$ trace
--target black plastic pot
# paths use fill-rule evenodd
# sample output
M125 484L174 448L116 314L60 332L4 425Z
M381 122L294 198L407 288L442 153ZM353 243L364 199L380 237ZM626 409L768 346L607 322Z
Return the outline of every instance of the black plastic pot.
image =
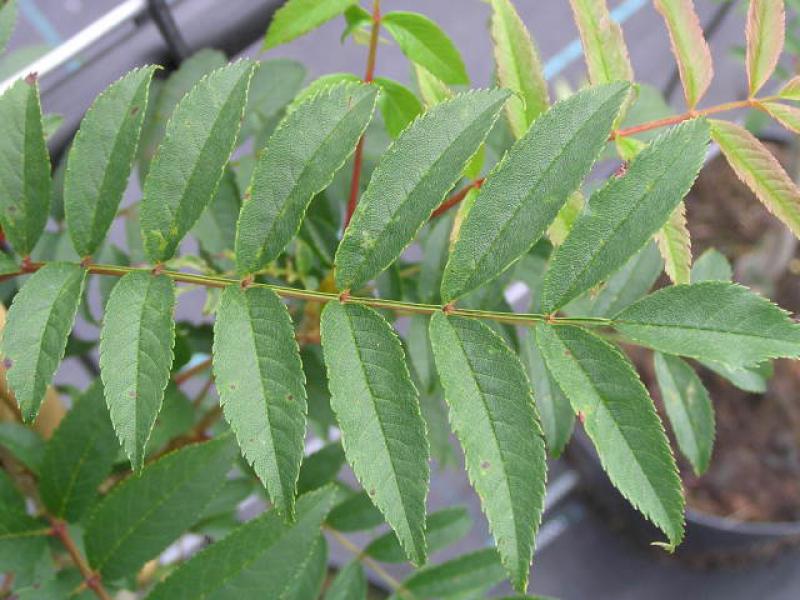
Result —
M732 566L741 566L771 558L789 549L800 547L800 522L770 523L743 522L704 513L688 508L686 514L686 534L684 542L677 548L675 556L699 567ZM609 523L631 534L635 540L643 544L663 540L664 536L630 505L612 485L602 467L592 444L587 435L581 430L577 430L567 452L567 457L581 476L582 488L598 509L609 518Z

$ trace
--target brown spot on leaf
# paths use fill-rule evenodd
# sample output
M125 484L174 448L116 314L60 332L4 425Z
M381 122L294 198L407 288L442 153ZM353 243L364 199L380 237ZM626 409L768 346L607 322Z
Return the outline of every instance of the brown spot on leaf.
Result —
M3 361L3 367L8 370L9 369L13 366L13 361L9 358L5 358Z
M482 461L480 467L484 470L488 470L490 466L490 463L491 462L483 460L485 461Z
M140 110L140 107L138 106L133 106L130 112L131 116L133 116L137 115Z
M26 76L24 80L27 84L31 86L35 85L38 79L38 73L36 72L31 72Z

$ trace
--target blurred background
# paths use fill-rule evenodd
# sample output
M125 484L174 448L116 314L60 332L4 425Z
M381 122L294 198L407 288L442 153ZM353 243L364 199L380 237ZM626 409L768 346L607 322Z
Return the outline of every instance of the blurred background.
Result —
M800 556L792 549L800 533L800 506L789 507L776 526L757 522L759 514L747 515L748 505L733 520L697 513L692 555L672 557L646 544L657 537L649 530L637 531L624 507L619 505L578 447L551 468L547 513L537 544L531 588L535 593L570 599L764 598L779 600L800 598ZM351 38L342 44L343 19L337 19L308 36L260 55L260 45L272 12L281 2L262 0L175 0L169 3L140 0L19 0L20 20L6 54L0 58L0 82L45 55L52 59L40 61L44 111L64 116L63 123L51 139L51 150L61 155L88 105L101 90L133 66L154 62L173 68L197 50L211 46L233 55L294 59L306 66L305 83L330 72L363 72L366 50ZM781 228L776 228L768 215L749 214L741 220L730 220L725 203L706 204L703 212L689 203L690 223L696 220L696 255L705 248L727 246L739 279L761 275L777 254L786 266L768 281L756 281L755 285L780 287L777 278L796 277L796 244L786 249ZM638 81L652 85L678 111L685 110L665 27L649 0L609 0L613 18L622 23ZM585 82L585 67L568 0L516 0L517 9L537 42L554 95L580 87ZM490 9L482 0L384 0L384 10L413 10L429 15L448 33L462 53L474 86L488 86L493 80L493 57L487 27ZM747 97L747 81L738 50L744 43L744 2L695 1L709 37L717 73L706 101L708 105ZM461 469L451 469L435 475L430 508L457 503L468 504L477 525L452 555L490 543L477 501ZM379 50L377 74L411 84L408 62L388 40ZM694 193L724 198L746 196L727 172L702 177ZM88 377L83 364L68 359L59 373L59 382L84 387ZM205 299L200 291L182 295L179 317L196 318ZM792 143L784 133L771 129L758 130L781 147ZM800 464L800 440L789 437L788 461ZM709 230L721 223L727 228L722 239L710 237ZM344 562L350 556L332 542L332 553ZM797 294L789 294L785 307L797 312ZM721 388L737 401L749 401L736 395L741 390ZM134 184L127 196L138 199L139 191ZM796 403L796 387L784 392ZM784 68L794 69L791 56ZM796 469L785 476L798 478ZM768 414L764 427L771 427ZM123 231L113 232L121 240Z

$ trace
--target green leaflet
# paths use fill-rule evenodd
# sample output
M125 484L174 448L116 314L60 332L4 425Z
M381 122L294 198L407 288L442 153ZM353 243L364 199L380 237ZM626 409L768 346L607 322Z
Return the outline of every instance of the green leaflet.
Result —
M773 155L758 139L745 129L731 122L715 120L710 120L712 138L720 147L727 160L738 176L755 194L766 207L790 228L795 235L800 237L800 190Z
M302 64L296 61L287 59L273 59L257 63L250 85L247 104L240 134L240 141L250 136L259 134L279 117L282 110L286 109L289 104L295 102L306 78L306 69Z
M331 302L322 310L321 335L331 394L331 404L340 426L345 453L357 478L398 536L409 559L416 564L425 563L425 502L429 478L429 450L416 389L411 381L400 342L390 325L376 312L363 306Z
M790 100L800 100L800 76L795 76L786 83L779 92L777 96L783 99Z
M240 211L241 203L239 190L234 173L230 169L225 172L214 198L198 220L193 230L195 237L203 250L213 258L220 257L233 251L238 217Z
M428 303L438 303L440 298L440 291L442 274L447 261L451 234L454 227L454 220L452 214L445 214L433 221L428 228L427 234L420 242L423 252L419 274L417 278L417 290L421 302Z
M772 363L768 361L755 366L739 367L730 367L722 363L700 360L700 364L722 377L726 379L732 384L742 390L758 394L762 394L766 392L768 388L768 380L772 377L773 373Z
M472 526L472 521L467 510L461 507L451 507L430 514L426 521L426 538L429 554L433 554L463 538L470 530ZM405 562L405 555L394 533L388 532L370 542L364 550L364 554L382 562L391 563Z
M485 324L475 320L447 317L440 312L431 317L430 333L436 364L450 410L451 423L464 451L469 478L480 498L504 566L515 588L523 592L527 585L535 538L540 522L544 504L546 469L545 446L528 379L521 363L501 338Z
M754 96L763 86L774 72L779 60L784 46L786 27L785 2L770 0L750 0L747 20L746 33L747 44L746 49L746 65L748 77L750 98Z
M682 200L673 211L666 222L656 236L659 250L665 262L665 270L671 281L676 284L690 284L692 262L691 239L687 221L685 204Z
M326 538L319 532L299 564L295 565L295 573L286 580L279 597L283 600L306 600L312 598L317 599L328 574L328 548ZM241 594L236 594L235 598L239 598Z
M655 9L664 17L669 34L673 53L676 59L687 102L688 108L693 109L706 92L713 77L713 62L711 52L704 35L703 30L694 6L694 0L654 0Z
M0 54L3 52L14 30L17 18L17 7L16 0L8 0L0 6Z
M277 258L298 231L309 204L314 196L327 187L352 152L372 117L378 91L375 87L356 83L343 83L324 90L296 108L284 119L270 138L256 165L251 184L251 199L244 202L239 218L236 243L237 268L241 274L253 273Z
M68 337L73 325L82 294L86 273L85 269L75 264L54 262L48 264L32 275L15 297L8 314L6 325L3 332L1 352L7 369L8 382L15 395L25 421L30 422L35 419L46 390L63 357Z
M363 568L358 560L353 560L336 575L325 594L324 600L366 600L367 596L367 583Z
M299 497L297 504L297 520L290 524L276 511L270 511L243 525L221 540L209 546L178 568L152 591L147 600L194 600L199 597L209 600L260 600L264 598L285 598L294 583L306 576L304 569L318 543L321 525L339 495L335 487L327 486Z
M344 450L338 441L324 446L304 459L301 466L297 483L297 493L302 494L319 488L336 480L338 474L345 462Z
M48 550L48 541L51 528L42 520L36 519L23 512L18 512L14 510L0 510L0 563L6 571L15 573L15 581L33 575L37 565Z
M172 365L175 328L173 314L175 302L175 289L172 280L165 276L138 271L126 274L115 286L107 303L100 339L100 367L107 403L114 428L134 470L140 470L143 464L146 446L162 404Z
M6 470L0 470L0 505L4 511L12 511L23 514L26 510L26 500L20 491L19 491ZM0 440L2 440L2 434L0 434Z
M36 431L16 422L0 422L0 447L4 448L29 470L37 476L39 472L45 455L45 444L41 437Z
M442 284L442 300L454 300L500 275L536 243L589 171L605 145L613 123L629 89L627 83L615 83L582 91L557 104L538 118L524 137L517 142L490 174L479 192L474 206L461 226L460 233L446 268Z
M633 505L666 534L671 546L676 546L682 541L684 530L684 500L676 465L663 428L646 389L630 363L617 349L589 332L570 326L540 326L535 329L537 343L551 372L577 412L583 414L585 430L595 446L602 464L613 484Z
M343 83L361 83L362 81L356 74L343 72L345 73L332 73L321 76L313 81L295 95L289 104L286 108L287 115L303 104L327 89Z
M494 45L494 55L498 81L500 85L515 92L517 96L512 97L505 106L506 114L513 134L516 139L521 138L536 118L549 107L549 95L539 55L530 34L510 0L492 0L492 10L491 32Z
M311 31L344 12L349 7L357 3L357 0L288 0L282 7L275 12L264 40L262 50L267 50L286 43Z
M421 103L414 93L404 86L391 79L379 77L373 81L381 88L382 93L379 99L379 105L384 122L391 137L395 138L418 116L424 111Z
M430 108L447 100L453 96L453 93L449 87L423 67L417 64L412 64L415 80L419 89L421 97L426 107Z
M223 66L228 62L225 54L217 50L202 49L182 62L179 68L164 81L154 80L151 85L150 95L138 150L139 162L139 180L145 181L152 160L165 135L167 124L180 100L186 95L202 77Z
M705 281L731 281L733 276L732 268L726 257L714 248L709 248L697 259L692 267L691 274L691 283L699 283Z
M62 421L47 444L39 479L39 490L42 500L52 515L73 522L78 521L95 500L98 487L109 474L117 455L119 447L107 410L101 383L98 379L80 398Z
M710 462L715 432L714 412L708 393L693 368L680 358L655 352L654 356L655 370L663 403L681 451L691 464L696 475L700 477L707 469Z
M331 511L326 523L333 528L341 532L350 532L361 531L374 528L384 523L383 515L375 506L366 491L351 494Z
M484 597L484 593L503 580L504 572L496 550L491 548L469 553L440 564L427 566L418 570L403 582L403 589L411 593L416 598L460 597L457 594L464 594L464 597ZM391 600L402 600L405 596L399 592L392 596Z
M572 407L548 368L536 343L532 332L528 332L523 338L521 356L532 385L534 399L540 419L549 454L553 457L560 456L572 435L575 417Z
M336 253L336 283L339 289L356 289L377 275L398 258L459 178L468 162L488 135L509 95L507 91L495 89L469 92L459 95L432 108L412 123L382 156L362 197Z
M5 235L19 255L26 256L31 253L43 231L50 211L51 195L50 157L45 142L38 86L35 77L18 81L0 97L0 122L6 124L0 143L0 221Z
M156 68L152 66L131 71L99 95L84 117L70 149L64 183L63 192L67 226L74 247L80 256L92 256L101 245L115 216L127 184L134 159L148 101L149 85Z
M469 78L459 52L448 36L441 30L437 24L424 15L412 12L396 11L385 14L380 22L392 36L408 59L414 63L419 64L444 83L450 85L469 84Z
M609 317L615 315L627 306L645 296L655 283L662 271L664 263L660 255L655 243L649 243L638 253L629 259L627 263L616 273L611 277L595 297L590 309L590 316L601 317Z
M133 574L148 560L154 558L194 523L222 486L236 454L236 447L229 435L205 443L192 445L171 453L146 467L140 475L130 477L119 484L94 509L85 524L85 546L90 565L110 581Z
M788 130L794 133L800 132L800 109L797 107L773 101L758 102L757 107L768 114L779 123Z
M253 71L253 62L242 60L211 72L199 81L177 106L168 124L165 136L151 164L144 186L140 214L143 240L148 257L154 262L162 262L171 258L184 235L191 229L214 195L236 141L247 96L249 81Z
M620 25L612 19L608 9L606 0L570 0L576 23L580 34L590 81L595 85L610 83L616 81L633 81L633 72L627 48Z
M226 419L233 430L243 454L264 485L278 511L293 519L294 513L294 497L303 454L306 425L306 402L305 379L292 322L285 305L275 293L266 288L254 287L244 290L239 286L229 286L223 291L214 329L213 359L215 380Z
M622 177L612 179L589 199L588 209L581 214L564 243L556 251L544 282L543 305L545 312L552 312L611 275L626 263L667 221L694 181L704 161L709 134L706 122L702 120L692 120L681 124L660 136L639 154Z
M661 289L625 309L614 318L614 327L624 335L637 343L665 353L724 363L733 367L753 365L767 359L780 357L795 358L800 357L800 325L794 323L786 312L766 299L744 287L726 282L712 281Z

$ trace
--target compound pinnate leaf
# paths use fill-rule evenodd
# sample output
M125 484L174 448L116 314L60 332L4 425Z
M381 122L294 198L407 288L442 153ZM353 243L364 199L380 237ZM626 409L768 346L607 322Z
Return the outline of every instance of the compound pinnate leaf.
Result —
M544 281L543 308L547 313L557 309L617 271L663 226L692 185L703 163L709 138L708 124L702 120L692 120L677 126L655 140L637 156L623 176L612 179L590 198L588 208L577 220L565 242L557 249Z
M694 369L679 357L658 353L654 353L655 371L665 409L681 451L691 464L696 475L700 476L706 471L711 459L715 430L714 413L708 393Z
M550 373L532 334L527 334L522 343L521 357L531 381L534 394L534 399L540 419L549 454L554 457L560 456L569 440L573 431L575 415L569 402L551 373Z
M53 515L71 522L78 521L95 500L98 487L109 474L119 452L119 445L109 418L104 397L102 384L98 380L82 395L62 421L47 444L39 478L39 490L42 500Z
M529 32L516 10L511 0L492 0L492 9L491 32L494 45L494 55L498 81L500 85L515 92L518 96L512 97L506 105L506 112L512 132L517 140L521 138L536 118L549 107L549 96L540 58Z
M86 522L84 540L90 565L107 579L112 580L135 573L146 561L154 558L196 521L224 483L226 474L231 468L236 452L236 447L229 435L205 443L192 445L171 453L146 467L139 476L132 476L116 486L95 508Z
M69 154L63 192L67 226L74 248L80 256L90 256L100 247L115 216L127 184L135 156L148 100L149 86L156 67L151 66L132 71L100 94L87 112L75 137Z
M710 120L712 139L717 143L736 174L755 194L765 206L791 229L795 236L800 237L800 190L784 170L778 161L756 137L744 128L728 121Z
M241 274L254 272L277 258L299 229L307 208L313 197L327 186L352 152L372 117L378 91L374 86L345 82L324 90L292 111L282 122L269 140L255 168L251 185L251 198L244 203L239 218L236 243L237 266Z
M472 526L472 521L466 509L459 507L451 507L430 514L426 521L426 538L428 546L428 552L432 554L458 541L468 533ZM364 554L382 562L391 563L405 562L405 556L394 532L388 532L370 542L364 550Z
M0 6L0 53L3 52L13 32L17 17L17 5L16 0L9 0Z
M66 263L49 263L31 276L16 296L9 311L2 339L2 356L8 370L7 374L8 382L15 395L25 421L33 421L38 413L41 402L64 354L69 334L72 329L86 278L86 270L79 265Z
M462 174L464 168L488 135L509 95L507 91L494 89L468 92L437 105L415 121L398 137L379 162L351 220L336 254L336 282L339 289L355 289L377 275L399 257Z
M0 143L0 221L5 235L19 255L26 256L32 252L45 227L50 210L51 190L50 158L45 142L38 85L31 77L18 81L0 97L0 122L6 124Z
M688 285L667 287L648 296L623 310L614 319L614 326L622 333L635 342L665 353L724 363L730 366L748 366L778 357L797 358L800 354L800 326L793 321L786 312L766 299L742 286L722 281L710 281Z
M304 569L318 543L321 525L340 494L334 486L327 486L302 496L297 501L297 520L290 524L276 511L270 511L240 527L223 539L211 545L181 566L155 588L148 597L149 600L193 600L199 597L218 600L226 599L257 600L264 598L286 598L294 582L305 576Z
M785 2L781 0L750 0L749 5L746 30L747 45L746 50L746 63L749 85L749 92L751 97L758 92L774 72L780 58L784 44L786 27Z
M353 560L350 564L340 570L325 593L324 600L366 600L367 596L367 582L363 567L358 560Z
M630 363L617 349L589 332L570 326L538 326L536 330L536 341L550 370L576 411L583 415L585 431L595 445L602 464L613 484L633 505L666 534L672 547L679 544L684 534L684 500L676 465L663 428L647 391Z
M175 289L172 280L165 276L141 272L130 272L120 279L113 290L107 304L100 339L100 368L112 424L134 470L142 469L145 453L145 448L161 408L172 365L175 336L175 324L173 314L175 303Z
M374 81L381 89L381 95L379 99L379 104L384 122L391 137L395 138L418 116L423 112L422 104L413 92L398 82L387 78L377 77Z
M496 549L489 548L460 556L440 564L430 565L418 570L403 582L402 590L391 596L391 600L401 600L410 593L413 598L427 598L460 597L484 597L483 593L488 591L503 580L504 571Z
M713 63L711 52L694 6L694 0L654 0L655 7L664 17L671 41L672 49L677 61L688 108L693 109L706 92L713 78Z
M343 13L351 6L357 4L357 0L288 0L280 9L276 11L265 38L262 50L267 50L286 43L310 32L326 22Z
M223 291L214 329L213 359L215 380L226 419L231 425L243 454L265 486L273 503L279 511L291 518L294 514L294 499L303 452L306 423L306 405L305 378L292 323L286 307L274 292L266 288L230 286Z
M400 341L391 327L377 312L364 306L331 302L322 310L321 335L331 394L331 404L340 426L345 454L357 478L398 536L409 559L417 565L425 562L425 505L429 476L429 450L417 392L410 378Z
M589 78L592 84L596 85L610 83L616 81L632 81L634 76L627 48L620 25L613 20L609 12L606 0L570 0L573 12L584 50Z
M438 312L431 318L430 335L436 364L450 411L451 425L463 448L469 478L480 498L504 566L515 588L521 592L526 588L536 533L540 523L544 502L546 471L545 445L535 408L529 381L521 363L498 334L479 321L461 318L452 318Z
M555 105L537 119L524 137L518 141L491 173L480 190L474 205L461 227L458 239L446 267L442 284L442 299L451 301L497 277L530 249L541 237L571 195L575 192L605 146L613 123L628 92L629 84L615 83L582 91Z
M214 195L236 141L246 101L249 83L253 70L253 62L242 60L214 71L199 81L177 106L168 124L164 138L151 164L144 185L140 216L143 240L148 257L155 262L162 262L171 258L184 235L191 229Z
M411 62L419 64L444 83L449 85L468 84L469 80L464 63L455 45L437 24L422 14L412 12L394 11L383 16L381 23L392 36L402 51Z

